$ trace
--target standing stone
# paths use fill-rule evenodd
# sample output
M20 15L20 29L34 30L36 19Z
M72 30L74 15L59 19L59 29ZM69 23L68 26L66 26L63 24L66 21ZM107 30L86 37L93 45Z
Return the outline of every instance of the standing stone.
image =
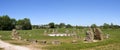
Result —
M51 33L51 29L48 29L48 33Z
M54 28L52 32L54 35L55 31Z
M22 38L19 36L19 32L16 31L16 29L13 29L12 32L12 39L19 40Z
M94 39L99 40L103 40L102 32L99 28L95 28L94 31Z
M55 33L58 33L58 31L59 30L55 29Z
M72 31L71 36L76 39L76 35L77 35L75 31Z
M85 29L82 29L82 33L85 33Z
M89 28L90 32L90 38L92 42L94 39L94 34L92 28Z
M66 30L65 33L67 34L69 31L70 30Z
M90 41L90 31L87 31L86 34L85 41Z
M77 29L77 33L80 33L80 31L81 30Z
M68 35L66 36L70 36L69 31L70 30L66 30L65 33L66 34Z
M108 39L110 35L108 34L106 34L106 38Z
M86 33L85 41L92 42L94 38L93 33L91 27Z
M47 35L47 31L45 29L44 31L44 35Z

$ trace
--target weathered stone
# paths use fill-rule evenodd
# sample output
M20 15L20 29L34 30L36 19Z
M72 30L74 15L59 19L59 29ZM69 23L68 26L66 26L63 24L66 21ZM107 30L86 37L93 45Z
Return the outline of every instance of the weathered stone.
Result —
M101 30L98 28L92 28L94 29L89 28L89 29L86 33L85 41L92 42L94 42L96 40L103 40L103 35L101 34L103 34Z
M90 27L89 29L86 33L85 41L92 42L94 37L93 34L92 29Z
M65 33L69 33L69 30L66 30Z
M35 44L39 41L37 40L32 40L31 44L32 43Z
M102 32L99 28L95 28L94 31L94 39L99 40L103 40L103 34L102 36L103 33Z
M73 45L74 44L77 43L77 40L72 40Z
M58 31L56 28L54 33L56 33L57 35Z
M53 41L52 40L52 44L61 44L61 42L57 40Z
M51 29L48 29L48 33L51 33Z
M54 28L52 32L54 35L55 31Z
M109 38L110 35L108 34L106 34L106 38Z
M69 30L67 30L64 32L68 35L66 36L72 36L69 34Z
M34 44L38 43L38 40L30 39L25 39L23 40L31 43Z
M19 32L16 31L16 29L13 29L12 32L12 39L19 40L21 40L21 37L19 36Z
M47 35L47 31L45 29L44 34L45 35Z
M41 44L47 44L47 41L45 40L40 41Z

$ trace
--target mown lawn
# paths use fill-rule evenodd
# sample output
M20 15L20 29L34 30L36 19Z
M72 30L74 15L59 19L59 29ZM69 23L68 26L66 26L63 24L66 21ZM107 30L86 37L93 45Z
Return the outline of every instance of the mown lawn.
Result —
M40 41L41 40L46 40L47 42L48 43L43 46L45 47L42 47L42 49L47 50L112 50L110 49L120 50L119 46L120 48L120 29L106 29L102 30L104 34L108 33L110 34L110 38L109 39L105 39L102 41L91 43L84 43L83 40L85 36L85 30L87 29L81 30L83 29L77 30L79 29L75 30L77 29L67 29L70 30L72 33L72 31L76 31L77 35L81 38L77 39L73 38L75 37L54 37L44 36L44 34L43 34L45 29L35 29L31 30L18 30L18 33L19 31L21 38L22 36L22 40L20 41L12 40L11 37L11 31L0 31L0 35L1 35L0 39L4 40L5 41L9 42L13 44L20 45L27 45L30 43L22 41L25 39L31 39ZM52 41L54 40L58 40L62 42L61 44L55 45L51 44L51 40ZM57 30L61 33L64 33L66 29L59 29ZM72 42L71 44L72 40L76 40L79 41L75 44L72 44ZM53 31L51 29L51 31L49 33Z

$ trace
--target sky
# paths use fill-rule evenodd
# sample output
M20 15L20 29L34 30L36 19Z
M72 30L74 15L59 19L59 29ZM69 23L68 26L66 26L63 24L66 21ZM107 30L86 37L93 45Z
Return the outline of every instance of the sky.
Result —
M36 25L47 24L51 22L53 22L57 24L62 23L68 24L75 25L90 26L91 24L102 25L105 23L111 24L109 23L111 23L115 24L120 25L120 21L119 23L120 17L120 0L0 0L0 16L5 15L7 15L11 17L9 18L14 18L18 20L18 19L29 18L31 21L32 25Z

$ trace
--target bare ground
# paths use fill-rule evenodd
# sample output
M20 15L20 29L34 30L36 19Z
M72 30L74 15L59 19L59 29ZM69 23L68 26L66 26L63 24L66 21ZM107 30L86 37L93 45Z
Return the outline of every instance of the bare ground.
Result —
M15 45L5 42L1 40L0 41L0 48L3 48L5 50L38 50L38 49L36 49L31 46L27 47L29 46L21 46ZM42 50L40 48L39 50Z

